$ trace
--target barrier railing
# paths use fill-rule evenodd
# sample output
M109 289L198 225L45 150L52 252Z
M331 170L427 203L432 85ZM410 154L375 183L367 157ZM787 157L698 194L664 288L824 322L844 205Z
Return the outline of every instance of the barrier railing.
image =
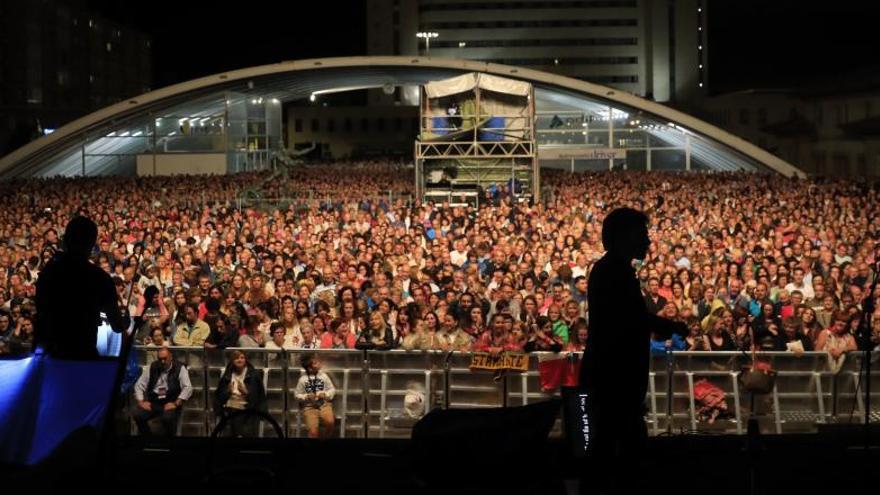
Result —
M415 196L410 192L389 190L366 196L361 196L355 201L349 196L317 192L310 190L302 190L300 191L285 191L283 195L277 196L255 197L247 196L244 191L236 197L234 202L240 212L243 208L280 208L285 209L292 206L296 208L310 208L314 206L341 205L352 204L357 205L367 201L373 204L385 203L392 206L399 202L411 206Z
M305 436L299 406L292 392L302 371L298 357L307 351L319 354L338 392L333 406L337 419L337 435L344 438L408 438L415 420L404 413L404 398L410 388L420 389L425 395L426 411L435 408L477 408L525 405L552 397L559 393L541 391L537 354L531 356L527 372L508 372L498 380L491 372L470 371L471 353L432 351L368 351L348 350L282 351L242 348L256 368L262 370L269 411L289 436ZM791 353L760 353L778 372L774 389L770 394L751 396L739 385L740 367L748 361L741 352L674 352L667 356L653 356L650 368L646 418L651 435L692 431L743 434L748 417L756 417L763 431L778 434L815 431L817 424L833 422L860 422L864 416L863 353L849 353L839 373L832 372L827 353L813 352L796 356ZM174 347L175 358L187 365L194 388L193 397L184 408L179 432L184 435L206 436L217 422L211 410L213 395L232 348L221 351L192 347ZM725 391L730 416L711 423L699 419L695 386L702 378ZM872 421L880 421L880 372L877 365L871 375L878 385L872 388ZM155 357L156 348L137 347L139 363L146 367ZM272 436L271 429L260 429L261 435ZM558 423L553 433L559 435L561 430Z

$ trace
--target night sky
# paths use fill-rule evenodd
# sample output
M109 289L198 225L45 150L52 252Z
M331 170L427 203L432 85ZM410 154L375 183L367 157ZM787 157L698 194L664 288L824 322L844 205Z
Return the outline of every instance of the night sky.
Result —
M365 54L364 1L287 2L283 4L259 0L231 4L154 0L135 9L125 0L89 0L89 7L114 20L135 26L154 37L154 88L221 71L302 58ZM880 67L877 55L880 45L877 34L880 9L878 2L839 0L812 5L807 2L791 0L754 0L722 1L711 1L709 53L710 59L710 88L715 92L751 87L797 86L806 80Z
M152 0L133 9L129 0L89 0L89 7L113 20L133 26L153 37L153 89L195 78L225 71L289 60L319 57L366 55L365 2L356 0L315 2L292 0L283 3L260 0L227 3L215 2Z
M878 24L880 17L880 3L871 1L835 0L814 4L801 0L759 0L719 1L711 2L710 27L710 86L714 92L749 87L797 87L808 81L825 80L871 70L880 71Z

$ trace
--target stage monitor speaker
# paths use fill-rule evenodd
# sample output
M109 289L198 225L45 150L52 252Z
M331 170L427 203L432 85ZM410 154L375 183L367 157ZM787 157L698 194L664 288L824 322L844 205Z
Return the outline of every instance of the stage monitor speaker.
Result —
M485 409L436 409L420 420L413 429L412 440L414 449L427 462L426 466L436 466L455 458L462 465L472 465L469 461L477 462L481 465L496 464L503 466L512 461L523 463L523 457L538 451L543 447L561 409L561 402L558 398L526 406Z

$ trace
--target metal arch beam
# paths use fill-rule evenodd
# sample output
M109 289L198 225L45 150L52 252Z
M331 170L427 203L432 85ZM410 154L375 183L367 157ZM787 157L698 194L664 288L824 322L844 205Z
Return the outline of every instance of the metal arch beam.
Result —
M34 175L51 165L44 160L61 155L67 148L78 146L84 134L108 126L114 121L126 120L171 107L196 98L227 90L248 92L259 81L260 85L267 82L281 93L289 87L292 91L286 93L297 97L331 87L322 85L321 78L339 71L349 75L347 83L335 83L340 87L374 81L401 84L413 84L430 79L439 73L482 72L529 81L539 88L560 90L643 111L705 137L784 175L804 177L804 173L784 160L720 128L669 107L611 88L541 71L476 61L425 57L391 56L361 56L291 61L236 70L195 79L150 92L101 109L63 126L50 135L39 138L0 159L0 177ZM305 84L296 86L297 78L291 76L299 76Z

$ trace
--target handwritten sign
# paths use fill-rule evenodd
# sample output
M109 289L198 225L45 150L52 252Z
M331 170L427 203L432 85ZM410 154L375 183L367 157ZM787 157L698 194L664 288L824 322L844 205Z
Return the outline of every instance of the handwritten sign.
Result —
M490 371L509 370L528 371L529 363L529 355L521 353L504 353L494 356L487 353L473 353L472 360L470 366L470 370L486 370Z

